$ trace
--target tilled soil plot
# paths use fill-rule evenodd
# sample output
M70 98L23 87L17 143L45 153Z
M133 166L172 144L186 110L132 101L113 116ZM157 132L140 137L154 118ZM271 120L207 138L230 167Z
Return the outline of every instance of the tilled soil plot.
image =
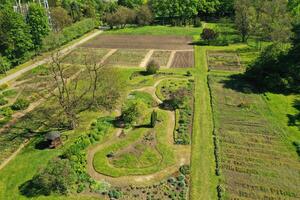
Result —
M189 68L194 67L194 51L178 51L180 52L176 52L175 56L172 63L171 68Z
M102 48L117 49L157 49L174 50L178 50L193 49L192 41L192 37L176 36L138 36L120 35L116 36L108 35L100 35L80 46L85 47Z
M240 59L237 53L235 52L216 51L208 51L207 54L207 58L210 71L211 70L231 71L241 71L242 69L241 62L240 64Z

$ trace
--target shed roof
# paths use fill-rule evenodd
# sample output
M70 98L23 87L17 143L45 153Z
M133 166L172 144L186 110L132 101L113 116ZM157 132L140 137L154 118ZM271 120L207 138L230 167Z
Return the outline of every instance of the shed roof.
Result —
M50 140L54 140L60 137L61 135L61 133L57 131L52 131L50 132L45 135L45 139Z

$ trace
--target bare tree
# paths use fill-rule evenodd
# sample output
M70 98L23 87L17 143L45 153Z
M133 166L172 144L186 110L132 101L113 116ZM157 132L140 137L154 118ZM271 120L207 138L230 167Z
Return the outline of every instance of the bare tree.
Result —
M52 61L49 68L50 70L51 78L49 82L48 89L49 94L56 99L62 109L65 116L71 129L75 129L79 123L77 114L95 106L96 107L105 106L101 100L105 99L110 100L108 94L112 93L117 94L112 98L118 99L119 95L119 88L115 87L117 85L112 84L108 87L100 87L101 85L105 85L107 81L110 83L115 82L119 82L115 79L118 76L111 75L108 79L107 75L110 74L105 72L110 70L104 66L104 62L97 62L97 56L90 53L84 56L84 65L82 65L80 70L75 73L71 75L67 73L67 68L62 62L61 56L57 53L52 55ZM115 102L109 102L112 104Z

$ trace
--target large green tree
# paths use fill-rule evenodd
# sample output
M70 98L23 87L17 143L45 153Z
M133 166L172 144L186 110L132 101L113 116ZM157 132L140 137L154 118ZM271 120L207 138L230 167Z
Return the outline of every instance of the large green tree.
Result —
M14 65L21 63L28 55L33 46L31 38L29 26L26 24L24 19L22 15L13 11L12 9L8 8L3 8L0 12L0 53L4 56L8 58Z
M27 23L28 23L30 27L30 31L32 38L33 43L34 45L34 49L37 51L41 48L43 39L49 32L50 31L48 17L46 11L43 7L38 4L34 3L30 4L28 13L27 18Z
M118 3L119 5L131 8L135 8L144 4L145 4L146 1L144 0L118 0Z
M166 18L175 18L180 19L184 22L186 21L185 20L189 19L197 15L198 14L199 2L198 0L184 0L186 1L178 0L150 0L149 3L155 17Z
M235 0L235 19L236 25L242 37L244 42L250 34L255 37L261 39L268 41L279 42L288 42L291 36L291 28L292 28L290 15L287 9L288 7L286 0L271 0L273 1L265 0Z

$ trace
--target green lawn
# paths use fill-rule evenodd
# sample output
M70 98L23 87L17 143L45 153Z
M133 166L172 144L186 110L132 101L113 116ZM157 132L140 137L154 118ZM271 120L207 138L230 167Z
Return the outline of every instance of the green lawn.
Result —
M192 36L201 34L202 28L187 27L183 27L163 26L145 26L143 27L136 27L121 29L110 30L104 33L104 34L113 35L166 35L185 36Z
M196 71L195 74L195 99L194 118L194 122L192 140L191 172L191 181L190 196L191 200L217 199L217 194L216 190L217 184L217 178L215 175L215 167L214 150L212 130L213 130L209 91L207 85L207 70L206 55L205 48L199 46L195 48Z
M288 139L289 144L296 141L300 141L300 131L299 126L293 125L290 121L289 117L291 118L294 116L299 115L300 111L296 108L295 103L300 100L300 96L298 95L286 95L278 94L266 93L264 97L264 98L270 109L271 113L271 114L278 124L282 127L289 133L284 136Z

